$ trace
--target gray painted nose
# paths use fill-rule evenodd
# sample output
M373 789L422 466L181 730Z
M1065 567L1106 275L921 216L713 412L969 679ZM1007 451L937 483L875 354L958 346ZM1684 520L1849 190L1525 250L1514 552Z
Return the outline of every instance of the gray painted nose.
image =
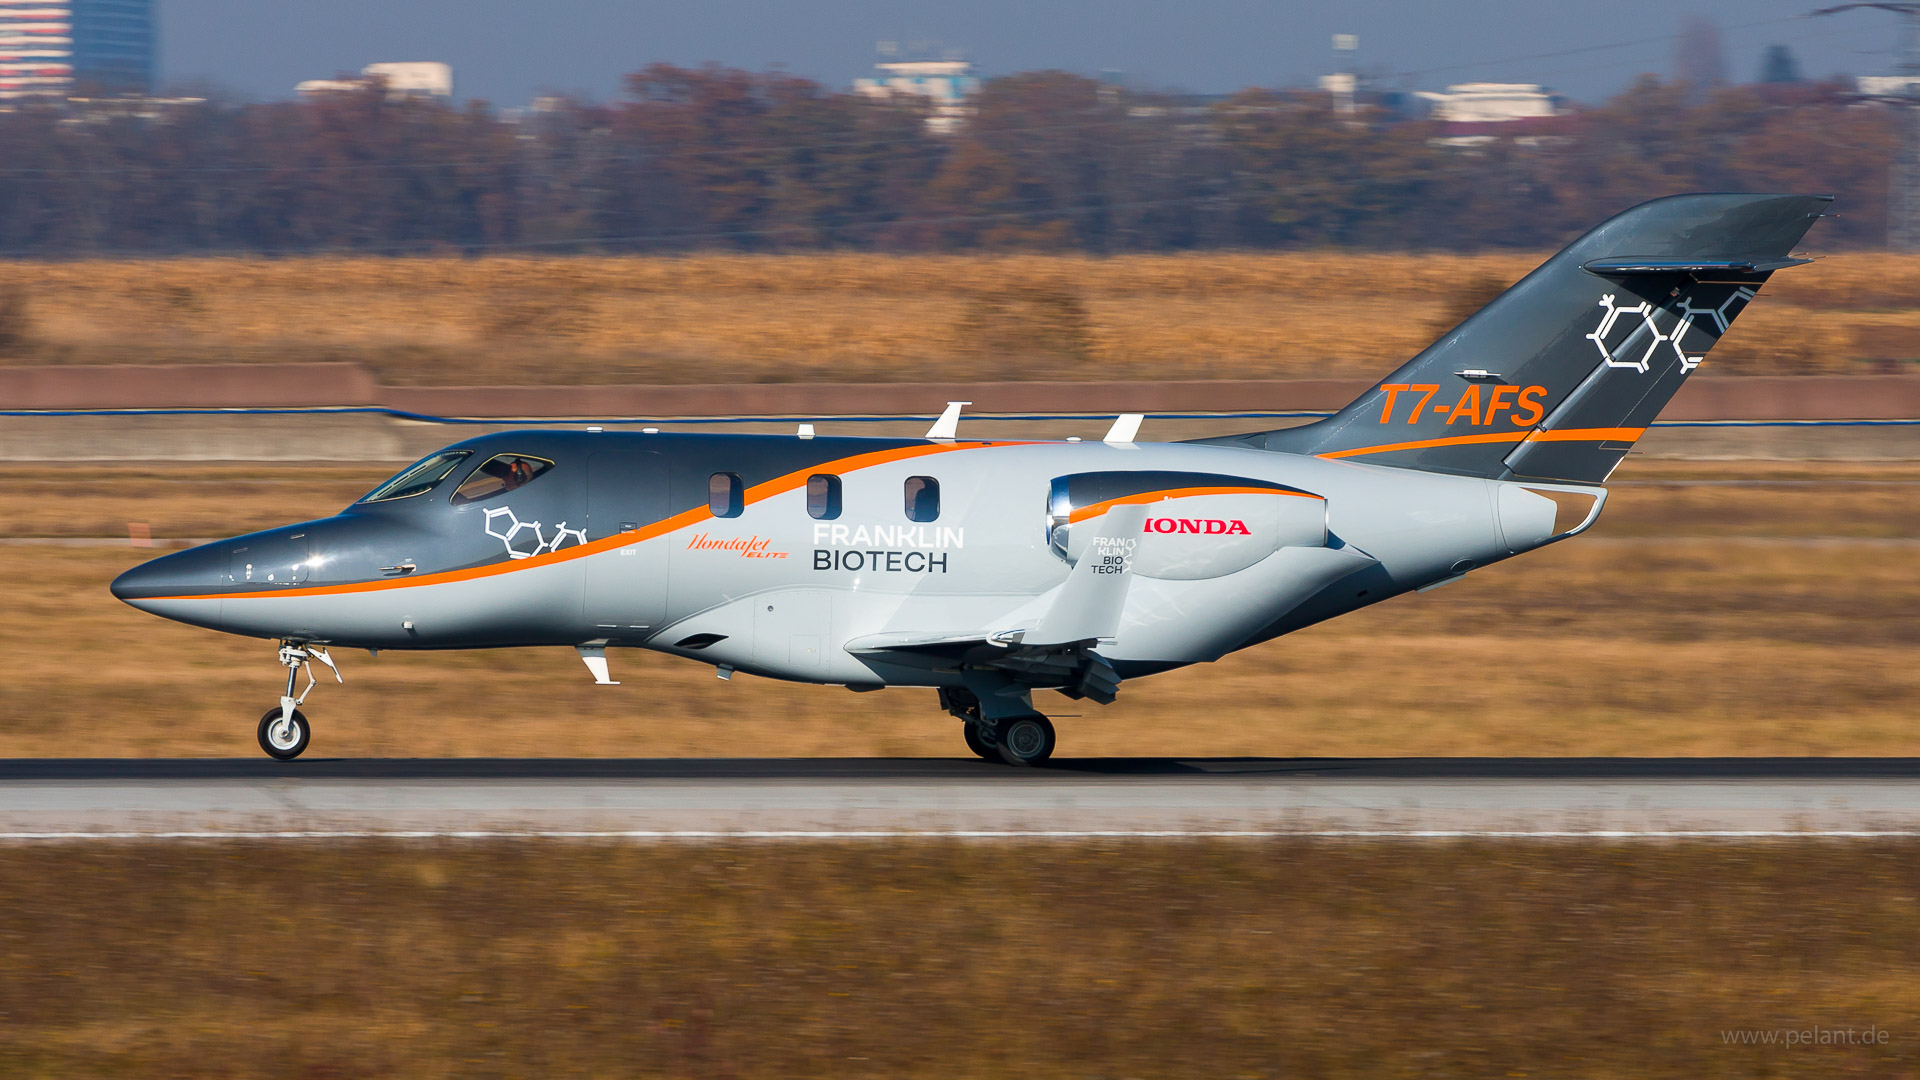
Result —
M216 543L169 554L134 567L119 575L109 586L114 597L138 607L144 601L182 596L202 595L216 590L225 583L227 543Z

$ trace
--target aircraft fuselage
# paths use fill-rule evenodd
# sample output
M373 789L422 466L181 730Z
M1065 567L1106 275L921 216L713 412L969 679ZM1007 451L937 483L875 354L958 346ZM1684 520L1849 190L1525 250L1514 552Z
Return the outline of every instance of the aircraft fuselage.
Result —
M172 619L237 634L380 650L553 645L650 648L768 677L850 685L957 685L968 647L992 655L991 635L1026 632L1044 620L1081 554L1071 540L1113 506L1140 505L1146 514L1125 557L1129 579L1116 625L1094 647L1124 678L1217 658L1235 649L1521 553L1569 531L1539 484L1525 485L1210 445L999 442L557 431L487 434L447 448L465 457L432 489L392 501L356 503L338 515L193 548L128 572L114 590L133 605ZM552 462L524 486L455 504L464 477L500 454ZM949 642L947 649L911 648L919 640Z

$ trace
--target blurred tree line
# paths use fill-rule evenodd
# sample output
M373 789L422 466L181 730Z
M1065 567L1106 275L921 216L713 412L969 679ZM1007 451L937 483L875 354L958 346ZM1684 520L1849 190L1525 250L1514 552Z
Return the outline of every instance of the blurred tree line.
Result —
M1412 250L1551 246L1642 198L1689 190L1833 191L1840 216L1821 236L1827 245L1879 245L1895 134L1888 110L1857 105L1840 84L1753 85L1702 92L1648 78L1601 106L1473 146L1443 143L1444 125L1368 112L1336 118L1322 94L1252 90L1215 103L1130 92L1071 74L1039 71L987 82L970 122L950 136L929 131L921 102L864 98L786 74L656 65L631 76L616 103L560 101L513 113L387 96L380 87L293 103L189 105L146 118L61 104L0 114L0 255L29 256L219 252L772 251L804 249L1141 251L1326 246Z

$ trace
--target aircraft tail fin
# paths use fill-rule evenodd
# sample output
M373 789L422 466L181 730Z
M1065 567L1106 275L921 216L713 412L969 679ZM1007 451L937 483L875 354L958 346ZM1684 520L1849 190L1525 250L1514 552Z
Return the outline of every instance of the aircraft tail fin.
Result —
M1831 196L1694 193L1646 202L1608 220L1567 247L1331 418L1305 426L1204 441L1456 474L1602 483L1773 272L1805 261L1790 254L1829 203Z

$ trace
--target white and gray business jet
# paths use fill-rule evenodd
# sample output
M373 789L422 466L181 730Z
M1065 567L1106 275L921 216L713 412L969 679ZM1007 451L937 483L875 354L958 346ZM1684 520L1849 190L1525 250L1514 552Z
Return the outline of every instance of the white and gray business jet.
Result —
M649 648L733 672L868 691L891 686L933 687L977 755L1022 766L1048 759L1056 733L1033 699L1038 690L1107 704L1129 680L1209 660L1412 590L1424 589L1586 530L1601 512L1608 475L1773 272L1801 261L1790 254L1831 200L1815 195L1694 194L1643 203L1591 230L1331 418L1299 427L1173 444L1139 442L1127 417L1101 442L960 439L953 408L921 439L539 430L488 434L431 453L335 516L241 536L157 558L118 577L111 591L135 607L185 623L278 641L287 686L256 732L267 754L289 760L307 748L312 729L299 707L334 650L575 647L595 680L610 684L608 649Z

